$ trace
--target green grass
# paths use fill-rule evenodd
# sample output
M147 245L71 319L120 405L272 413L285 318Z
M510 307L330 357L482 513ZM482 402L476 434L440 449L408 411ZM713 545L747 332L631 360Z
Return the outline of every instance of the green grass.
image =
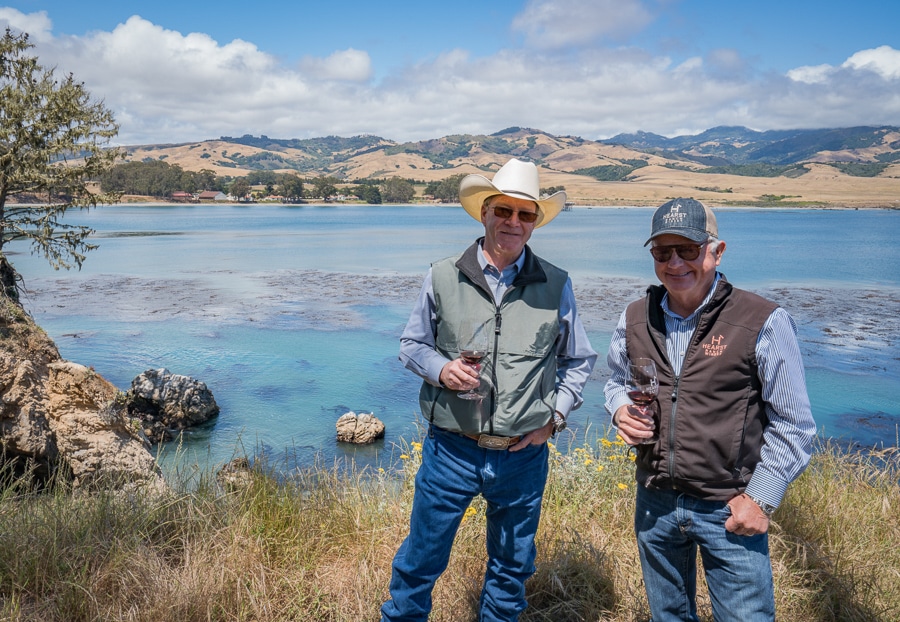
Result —
M162 497L132 493L81 493L57 486L50 492L34 492L27 478L6 477L0 484L0 619L14 621L309 621L377 620L379 607L387 593L391 560L406 530L421 445L414 441L397 448L393 467L379 470L319 465L286 478L273 476L259 464L244 485L222 489L208 473L174 484L175 491ZM771 545L779 619L812 621L900 620L900 488L900 458L895 450L860 455L825 446L815 455L807 472L792 485L771 526ZM564 435L551 452L551 468L538 542L537 572L526 587L530 606L521 621L645 621L649 618L633 533L633 464L626 446L601 439L579 447L566 447ZM473 621L484 567L484 501L477 498L460 528L449 568L437 584L432 621ZM712 620L702 580L698 602L702 620Z

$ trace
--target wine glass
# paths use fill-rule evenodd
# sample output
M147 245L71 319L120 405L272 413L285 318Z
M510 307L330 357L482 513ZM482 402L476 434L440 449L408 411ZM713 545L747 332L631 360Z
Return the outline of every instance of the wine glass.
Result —
M654 434L649 438L643 439L637 444L652 444L658 440L658 423L650 406L658 395L659 387L657 372L655 362L648 358L634 358L629 365L626 386L627 395L638 408L645 417L654 419Z
M487 356L490 345L490 331L487 323L480 323L469 327L464 333L459 344L460 356L465 363L475 368L480 374L482 369L481 361ZM462 399L479 400L484 398L479 386L470 390L456 394Z

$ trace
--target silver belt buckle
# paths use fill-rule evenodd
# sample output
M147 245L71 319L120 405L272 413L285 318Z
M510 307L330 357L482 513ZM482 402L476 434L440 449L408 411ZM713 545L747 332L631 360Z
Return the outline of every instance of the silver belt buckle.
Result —
M509 439L505 437L483 434L479 436L478 443L478 447L494 450L504 450L508 448L509 444Z

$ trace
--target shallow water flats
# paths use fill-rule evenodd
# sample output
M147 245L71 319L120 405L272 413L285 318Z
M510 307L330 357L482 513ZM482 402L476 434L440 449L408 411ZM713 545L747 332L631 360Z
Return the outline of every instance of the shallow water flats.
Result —
M281 271L229 280L230 288L217 287L197 278L158 280L113 276L94 277L76 286L66 279L42 279L32 282L26 305L57 341L64 357L95 367L121 388L126 388L132 377L150 367L168 367L174 372L198 376L212 388L223 409L214 429L193 439L221 446L212 453L233 452L231 444L241 433L268 447L319 447L328 455L341 453L331 441L333 421L347 410L373 411L389 425L388 441L399 441L398 429L409 434L417 403L418 381L397 363L398 338L420 284L419 276L379 276L313 271ZM889 423L900 419L892 399L900 385L886 392L867 389L869 382L891 383L885 376L897 368L900 295L871 289L824 289L781 287L757 292L781 302L797 321L817 423L826 433L847 436L864 443L894 442ZM600 358L587 390L585 406L575 414L575 425L606 426L601 388L608 374L604 357L609 335L625 305L642 294L645 285L637 279L588 278L575 287L581 314ZM238 281L252 283L251 292L241 291ZM879 425L854 426L855 419Z
M346 457L365 463L388 459L397 445L416 436L419 380L398 363L399 338L430 262L460 252L480 234L478 223L458 207L358 206L295 209L262 205L244 209L225 206L113 206L71 216L96 230L98 249L89 254L81 272L56 272L26 247L11 245L11 260L25 278L24 306L57 343L64 358L93 367L122 390L146 369L162 367L206 381L222 410L219 417L171 446L200 464L228 462L236 453L262 451L275 458L290 454L293 464ZM867 444L895 444L900 413L895 397L900 391L900 211L740 210L728 208L716 211L727 249L720 268L735 286L757 292L783 305L797 321L815 418L823 432ZM585 405L573 414L572 428L579 434L608 427L602 391L608 372L604 359L610 335L624 307L656 282L651 256L644 247L652 209L577 209L563 214L531 238L535 252L569 271L588 333L600 358L585 391ZM372 412L387 424L387 438L363 449L336 444L334 422L347 410Z

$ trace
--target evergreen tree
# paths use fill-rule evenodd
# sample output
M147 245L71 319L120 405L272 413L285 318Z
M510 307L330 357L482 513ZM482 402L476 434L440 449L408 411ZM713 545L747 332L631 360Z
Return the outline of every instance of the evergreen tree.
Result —
M63 216L70 207L84 209L116 200L115 195L98 192L90 184L113 165L121 153L105 148L119 131L112 114L101 101L94 101L81 83L70 74L57 81L53 69L45 69L28 51L33 47L27 34L16 34L8 27L0 41L0 262L8 265L3 250L8 241L30 239L32 253L41 253L55 269L81 267L85 253L97 247L86 241L92 231L89 227L61 222ZM16 204L7 204L13 194L20 198ZM39 201L25 204L26 200Z

